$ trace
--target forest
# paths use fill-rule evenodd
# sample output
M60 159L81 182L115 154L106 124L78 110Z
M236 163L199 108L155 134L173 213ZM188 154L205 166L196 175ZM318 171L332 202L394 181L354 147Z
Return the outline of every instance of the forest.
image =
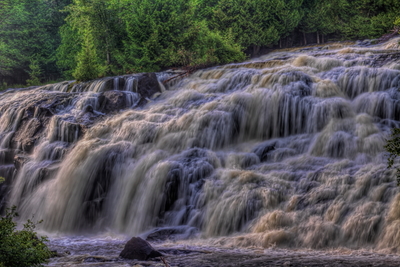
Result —
M105 76L151 71L158 71L169 68L187 66L209 66L243 60L274 48L325 42L339 40L357 40L378 38L400 24L400 1L396 0L0 0L0 88L4 89L16 85L36 85L65 79L88 80Z

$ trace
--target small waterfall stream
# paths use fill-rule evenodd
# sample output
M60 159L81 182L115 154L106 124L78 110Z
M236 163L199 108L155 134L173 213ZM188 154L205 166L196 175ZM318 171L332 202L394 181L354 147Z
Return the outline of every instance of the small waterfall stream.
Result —
M268 247L275 246L318 249L342 247L400 250L400 196L394 170L388 169L383 147L392 127L400 127L400 48L395 45L398 39L386 44L369 47L335 45L278 52L247 62L201 70L169 87L153 97L141 97L138 75L107 78L81 84L68 82L31 89L0 92L0 175L8 180L0 189L3 207L16 205L23 219L34 217L42 220L45 231L70 234L97 233L104 231L134 235L155 229L176 229L183 237L208 238L217 244L244 247ZM161 81L169 77L164 73L157 75Z

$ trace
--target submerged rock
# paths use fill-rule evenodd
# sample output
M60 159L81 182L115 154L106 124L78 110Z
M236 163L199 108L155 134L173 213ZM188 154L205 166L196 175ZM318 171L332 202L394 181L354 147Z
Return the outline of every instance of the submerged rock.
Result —
M161 257L163 256L160 252L156 250L146 241L139 237L134 237L128 241L125 246L123 250L120 254L120 257L128 259L147 260L152 258Z

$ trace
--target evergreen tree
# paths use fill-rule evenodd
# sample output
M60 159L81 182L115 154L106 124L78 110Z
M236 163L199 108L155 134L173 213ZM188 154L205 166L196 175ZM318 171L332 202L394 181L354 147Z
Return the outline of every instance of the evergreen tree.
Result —
M77 65L73 73L74 78L79 81L84 81L93 79L98 77L101 72L101 69L98 63L98 57L95 45L94 44L94 39L90 27L86 27L86 31L82 32L83 34L83 41L82 46L80 51L77 55Z
M30 69L29 74L30 78L27 81L27 85L30 86L38 85L41 83L40 78L42 72L39 65L38 59L32 58L29 67Z
M55 51L60 42L58 33L58 28L63 22L62 18L56 10L70 1L40 0L0 0L0 81L4 81L12 83L24 83L29 77L31 59L34 55L40 68L44 70L46 77L54 77L60 75L55 65Z
M120 64L124 66L125 72L131 72L152 71L167 67L187 65L195 65L225 63L240 60L244 58L243 54L240 50L240 46L235 44L229 37L220 35L218 31L213 32L209 30L207 23L196 18L196 14L197 6L195 1L177 0L145 0L140 2L131 0L124 0L120 15L122 20L126 26L127 38L124 42L124 48L123 52L119 57Z

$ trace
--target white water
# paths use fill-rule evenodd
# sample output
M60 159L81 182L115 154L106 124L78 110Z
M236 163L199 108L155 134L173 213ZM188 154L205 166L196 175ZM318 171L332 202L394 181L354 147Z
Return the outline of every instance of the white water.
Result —
M190 231L198 230L197 238L211 238L213 244L246 247L266 247L276 246L317 249L342 247L398 250L400 246L400 200L394 171L387 169L383 147L392 127L398 127L400 118L400 73L397 61L390 61L377 68L371 67L377 56L400 52L397 46L387 44L373 47L329 47L325 50L297 51L273 53L253 61L199 71L170 88L142 108L126 109L81 128L83 110L89 105L98 113L97 95L108 87L123 89L132 99L129 106L136 106L137 83L134 77L124 77L126 83L122 88L117 79L106 78L83 86L74 86L68 94L68 84L0 94L0 161L4 167L12 164L1 156L11 149L10 141L24 115L28 104L52 94L61 94L69 100L57 106L46 133L38 140L27 162L14 176L8 205L17 205L22 218L43 218L45 231L73 234L108 231L130 235L142 233L157 227L187 226Z

